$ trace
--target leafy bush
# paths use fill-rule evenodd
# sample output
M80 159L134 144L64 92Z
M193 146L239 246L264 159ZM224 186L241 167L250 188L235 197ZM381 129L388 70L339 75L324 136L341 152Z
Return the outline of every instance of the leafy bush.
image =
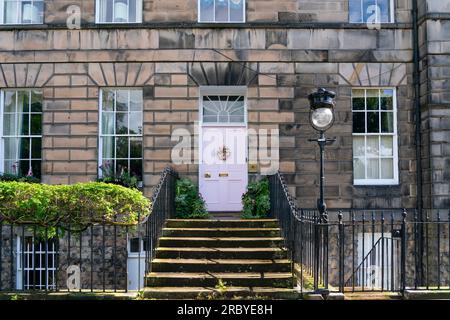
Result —
M12 174L8 174L4 173L6 174L0 174L0 182L4 181L8 181L13 182L11 181L21 182L36 183L40 183L40 181L38 178L31 176L21 176Z
M185 178L177 181L176 190L176 196L175 200L176 204L176 212L177 218L186 219L197 219L208 218L209 216L208 212L207 212L204 200L198 191L197 187L193 184L191 180Z
M267 218L270 208L270 201L269 182L267 178L265 178L260 181L251 183L248 186L247 191L242 197L243 209L243 213L242 217L245 219L260 218Z
M69 226L73 229L85 229L89 224L104 222L108 224L138 224L138 213L143 218L150 213L150 201L137 190L131 189L116 185L95 182L70 185L56 185L34 184L19 182L0 182L0 219L13 223L30 223L42 226Z

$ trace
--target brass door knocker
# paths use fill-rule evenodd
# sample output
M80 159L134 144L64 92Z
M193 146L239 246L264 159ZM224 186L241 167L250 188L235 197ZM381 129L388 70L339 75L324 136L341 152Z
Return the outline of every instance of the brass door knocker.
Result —
M224 146L222 147L221 147L217 153L218 156L220 160L226 161L230 155L231 153L228 147Z

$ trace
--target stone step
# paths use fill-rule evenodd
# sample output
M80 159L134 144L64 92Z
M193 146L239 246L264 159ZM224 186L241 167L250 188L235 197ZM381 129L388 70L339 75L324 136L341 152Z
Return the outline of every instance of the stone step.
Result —
M237 248L241 247L248 248L262 248L260 247L278 248L283 247L283 238L279 237L259 237L255 238L249 237L228 237L224 238L216 237L161 237L159 240L159 247L208 247L210 248L215 247L230 248L232 247Z
M294 289L287 288L257 287L252 288L248 287L229 287L223 290L220 290L213 287L146 287L143 293L144 298L153 299L168 299L172 300L183 299L231 299L236 298L247 299L301 299L301 294Z
M167 228L279 228L278 220L274 219L266 219L232 220L216 220L194 219L168 219L166 225Z
M289 255L287 250L283 248L197 248L186 247L184 248L172 248L160 247L156 249L156 258L163 259L203 259L276 259L287 259Z
M163 228L163 236L168 237L275 237L280 236L280 228L216 228L213 227L209 228Z
M243 260L233 259L219 259L215 260L203 259L154 259L152 262L152 272L291 272L291 265L290 261L286 259L278 260L253 260L247 259Z
M157 287L187 287L191 286L200 287L215 287L221 279L226 287L232 286L241 287L262 287L291 288L293 287L293 277L291 273L209 273L173 273L165 272L161 273L157 272L151 272L146 277L146 286Z

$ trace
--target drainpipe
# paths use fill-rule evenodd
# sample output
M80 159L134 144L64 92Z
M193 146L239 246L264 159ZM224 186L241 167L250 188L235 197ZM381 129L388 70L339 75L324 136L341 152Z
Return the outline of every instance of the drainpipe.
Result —
M421 126L421 116L420 93L420 61L419 28L418 21L419 23L418 0L412 0L413 36L413 54L414 72L413 76L415 96L414 100L415 116L415 121L416 159L416 165L417 203L418 217L419 221L423 221L423 191L422 162L421 164L422 147L421 143L422 139ZM419 266L419 270L418 274L420 275L419 284L423 278L423 264L422 260L423 256L423 226L420 222L418 231L419 233L417 238L419 247Z

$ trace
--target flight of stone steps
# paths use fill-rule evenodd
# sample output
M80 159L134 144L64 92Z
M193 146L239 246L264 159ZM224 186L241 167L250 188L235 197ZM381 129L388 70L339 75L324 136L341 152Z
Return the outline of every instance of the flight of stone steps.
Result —
M298 293L293 289L293 279L288 251L284 248L277 220L269 219L262 220L168 220L160 238L156 256L152 263L151 272L146 276L144 298L161 299L256 299L294 299L298 297Z

